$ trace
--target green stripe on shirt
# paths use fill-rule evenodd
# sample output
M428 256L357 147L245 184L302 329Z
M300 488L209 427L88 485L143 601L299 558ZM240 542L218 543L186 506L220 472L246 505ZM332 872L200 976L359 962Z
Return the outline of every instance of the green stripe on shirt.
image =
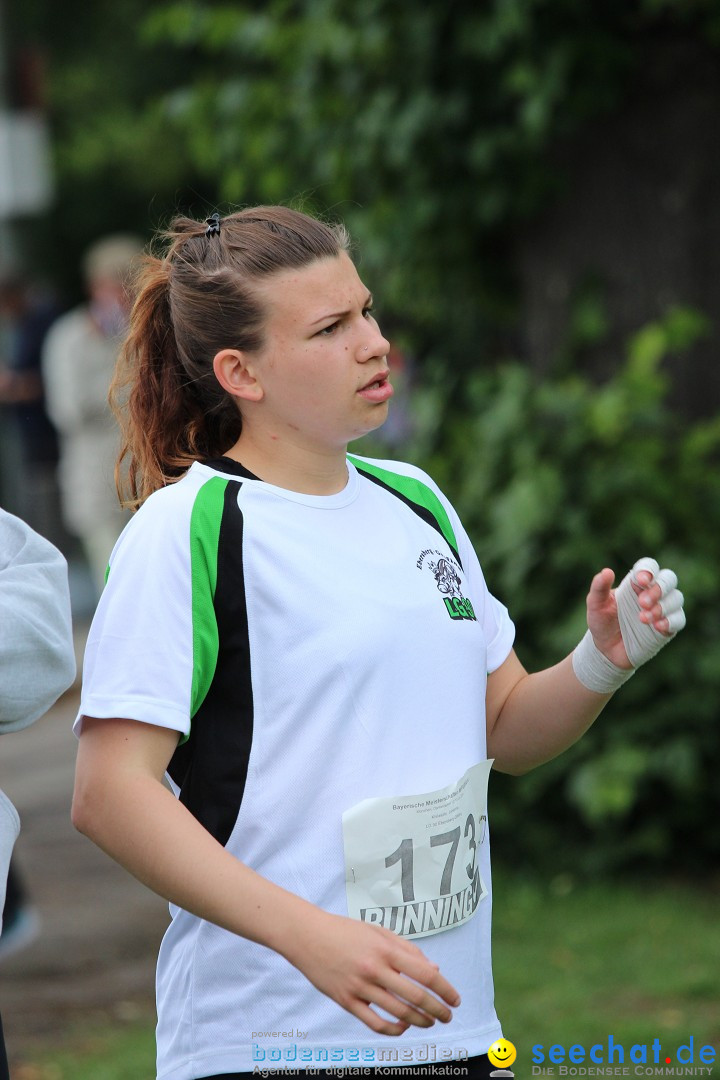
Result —
M371 474L415 504L427 510L437 522L439 530L454 552L459 549L453 528L444 506L434 491L418 479L389 471L348 454L348 458L360 471Z
M191 698L191 718L195 714L205 698L213 679L217 663L219 640L214 604L217 576L218 547L224 504L224 496L228 481L220 477L214 477L206 482L199 491L194 503L190 524L190 540L193 642L193 668Z

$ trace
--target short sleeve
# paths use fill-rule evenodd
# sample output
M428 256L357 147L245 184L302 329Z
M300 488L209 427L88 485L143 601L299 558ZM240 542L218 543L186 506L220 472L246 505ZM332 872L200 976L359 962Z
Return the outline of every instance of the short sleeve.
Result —
M391 470L409 478L431 492L430 512L432 517L451 548L460 557L461 569L468 575L468 591L475 614L482 627L486 645L486 667L488 675L501 666L512 650L515 634L515 628L507 609L488 589L476 552L453 506L430 476L416 466L397 461L356 458L351 459L370 467L375 473ZM406 489L405 493L413 502L425 504L427 498L413 499L412 494Z
M430 477L419 470L412 469L434 491L444 506L457 543L457 549L464 569L469 578L469 591L476 614L483 628L487 648L486 665L488 675L500 667L508 657L513 647L515 636L515 627L507 608L490 592L475 549L453 505Z
M448 512L455 527L459 551L469 579L469 589L478 617L481 621L486 642L486 667L488 675L499 668L508 657L514 644L515 628L507 608L489 590L475 550L451 504L448 504Z
M84 661L81 703L75 730L79 735L82 716L132 719L189 734L190 727L193 668L193 641L190 527L193 503L192 492L180 491L177 485L153 494L127 526L111 554L107 581L89 634Z

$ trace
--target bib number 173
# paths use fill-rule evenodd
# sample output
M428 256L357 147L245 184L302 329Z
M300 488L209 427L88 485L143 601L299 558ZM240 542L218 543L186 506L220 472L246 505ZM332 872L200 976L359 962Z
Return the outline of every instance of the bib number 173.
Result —
M429 841L431 848L448 847L447 856L441 874L438 892L439 897L450 895L451 891L455 861L461 838L461 828L458 824L453 830L431 835ZM415 895L413 873L413 838L404 838L396 850L385 858L385 867L389 868L399 862L401 867L401 877L400 881L403 903L415 901ZM468 814L463 832L471 862L466 863L465 868L468 877L471 881L475 878L478 840L483 843L487 816L482 814L477 828L473 814Z
M482 762L468 770L454 785L418 795L373 799L357 804L343 815L348 911L351 916L387 927L400 935L418 937L447 930L469 919L487 892L480 873L478 857L484 843L487 821L487 781L491 762Z

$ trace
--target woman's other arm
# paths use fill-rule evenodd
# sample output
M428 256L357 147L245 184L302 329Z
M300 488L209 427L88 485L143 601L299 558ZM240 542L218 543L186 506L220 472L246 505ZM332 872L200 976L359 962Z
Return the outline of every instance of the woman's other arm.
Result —
M578 666L572 654L555 666L529 675L513 651L506 661L488 677L487 702L487 727L488 757L495 758L495 768L502 772L521 774L559 755L585 733L610 699L613 693L587 689L576 673ZM613 590L614 573L606 568L593 578L587 600L587 615L592 644L584 643L616 668L618 684L634 670L628 652L628 644L636 666L652 655L683 626L682 597L672 583L668 595L652 570L634 570L623 583L624 613L621 621L616 596L620 590Z

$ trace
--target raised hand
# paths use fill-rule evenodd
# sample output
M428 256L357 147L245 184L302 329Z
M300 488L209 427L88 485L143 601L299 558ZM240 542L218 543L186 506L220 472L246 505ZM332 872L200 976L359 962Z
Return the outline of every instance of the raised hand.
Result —
M659 568L656 560L645 558L638 561L617 589L613 590L614 572L607 567L593 578L587 600L588 632L573 653L573 668L579 681L589 689L603 694L614 692L642 664L653 657L685 624L682 593L677 589L677 578L673 571Z
M607 567L593 578L587 600L588 626L596 646L612 663L621 668L636 668L654 656L685 624L682 593L677 589L677 578L673 571L659 568L656 560L645 558L638 561L616 590L612 589L615 574Z

